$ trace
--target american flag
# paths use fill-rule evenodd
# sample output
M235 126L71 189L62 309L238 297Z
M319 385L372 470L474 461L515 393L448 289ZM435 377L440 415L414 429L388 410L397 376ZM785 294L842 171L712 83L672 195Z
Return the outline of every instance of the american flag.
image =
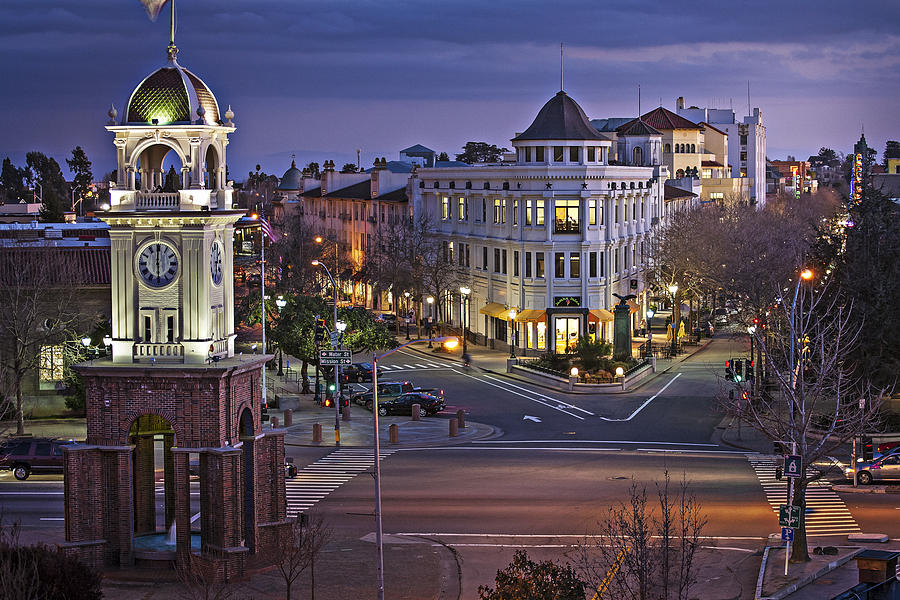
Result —
M259 221L261 229L266 236L272 241L276 241L276 237L269 221L262 215L259 216Z

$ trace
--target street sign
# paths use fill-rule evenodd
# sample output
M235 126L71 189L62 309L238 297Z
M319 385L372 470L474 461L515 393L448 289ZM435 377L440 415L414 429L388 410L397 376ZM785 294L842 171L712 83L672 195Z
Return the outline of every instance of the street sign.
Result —
M800 526L800 511L801 507L782 504L779 508L779 526L787 528L796 528Z
M352 364L352 355L350 350L322 350L319 354L319 363L323 366L335 366L333 365L343 366Z
M781 532L781 540L791 542L794 540L794 529L787 527L782 527Z
M801 456L797 455L789 455L785 456L784 475L790 478L800 478L803 474Z

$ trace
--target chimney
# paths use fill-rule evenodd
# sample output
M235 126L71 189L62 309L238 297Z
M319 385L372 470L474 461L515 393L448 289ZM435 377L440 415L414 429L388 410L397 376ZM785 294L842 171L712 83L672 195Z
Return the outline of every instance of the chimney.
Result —
M685 106L685 104L683 96L679 96L676 101L676 111L679 110L683 110Z

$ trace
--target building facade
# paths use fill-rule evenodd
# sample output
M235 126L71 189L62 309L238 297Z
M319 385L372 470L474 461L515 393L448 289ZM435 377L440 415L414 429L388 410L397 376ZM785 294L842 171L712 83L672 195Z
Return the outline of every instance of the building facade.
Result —
M467 326L479 342L503 346L514 344L523 352L568 351L580 336L612 339L612 308L617 301L613 294L638 296L631 312L646 301L647 292L643 270L649 249L649 235L663 213L663 185L669 174L660 159L660 139L651 131L638 132L626 151L639 165L610 165L611 140L591 125L580 106L562 91L546 103L530 126L511 140L517 158L515 164L417 170L413 175L413 214L425 214L435 225L447 251L462 272L469 295L452 290L452 322Z

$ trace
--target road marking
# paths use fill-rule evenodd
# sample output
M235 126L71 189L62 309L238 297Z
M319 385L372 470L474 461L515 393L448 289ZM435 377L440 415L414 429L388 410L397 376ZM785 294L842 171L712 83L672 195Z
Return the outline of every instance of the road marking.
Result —
M833 535L860 532L860 528L844 502L830 487L830 482L820 480L811 482L807 488L805 515L807 535ZM787 504L787 483L783 480L779 481L774 478L776 460L773 456L747 456L750 463L755 472L773 512L778 513L780 504Z
M568 408L579 411L588 415L594 416L594 413L574 405L546 395L531 389L520 386L499 378L487 375L485 377L499 382L520 390L533 394L537 396L557 403L557 410L562 410L560 407Z
M539 534L484 533L440 532L406 532L404 533L396 533L390 534L396 536L421 537L434 537L438 536L447 537L495 538L510 538L515 539L530 538L534 539L549 538L575 538L576 540L589 539L601 539L609 536L598 534L567 534L563 533ZM702 536L704 540L741 541L756 541L766 539L764 536ZM660 535L652 535L651 538L656 539L661 539Z
M536 423L541 423L541 419L539 417L527 415L524 415L523 420L528 420L532 421Z
M667 389L677 378L681 376L681 373L677 373L666 385L646 401L628 417L623 419L614 419L601 416L599 417L602 419L609 422L625 422L629 421L642 411L642 410Z
M708 443L698 443L667 441L638 441L616 440L515 440L515 443L577 443L630 444L664 445L687 446L720 447L718 444ZM484 440L482 441L474 441L471 443L490 444L507 444L511 441L499 440Z
M372 451L368 449L340 448L299 470L296 476L285 481L287 504L287 516L292 517L310 508L357 475L373 467L374 459ZM380 451L381 460L394 453L396 449Z
M485 378L480 378L464 373L459 373L465 376L497 388L502 389L509 393L522 397L552 409L556 410L580 420L584 420L584 417L575 414L564 409L561 409L556 406L537 398L528 396L504 386L485 380L489 378L494 379L490 376L485 376Z
M11 491L7 492L0 492L0 496L40 496L44 495L49 496L60 496L64 495L64 491L56 492L46 492L42 491L30 492L24 492Z

